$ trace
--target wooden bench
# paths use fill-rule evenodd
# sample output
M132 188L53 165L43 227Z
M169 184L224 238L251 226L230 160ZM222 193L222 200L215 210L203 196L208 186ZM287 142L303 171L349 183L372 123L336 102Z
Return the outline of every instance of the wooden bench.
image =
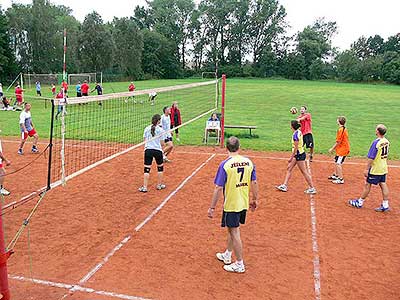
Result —
M224 125L225 130L226 128L237 129L249 129L250 133L250 136L252 136L252 130L257 129L257 126L243 125Z

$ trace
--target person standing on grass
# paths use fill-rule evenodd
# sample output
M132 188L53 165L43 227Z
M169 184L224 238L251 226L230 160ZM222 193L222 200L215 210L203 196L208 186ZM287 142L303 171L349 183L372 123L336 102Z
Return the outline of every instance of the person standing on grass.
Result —
M37 147L38 139L38 135L36 131L32 122L31 113L31 104L27 103L25 105L25 109L21 112L20 117L20 122L19 120L21 132L21 141L20 146L18 152L19 155L23 155L23 148L28 136L34 138L34 141L31 149L32 153L38 153L39 151Z
M81 84L79 80L76 86L75 85L76 91L76 97L82 97L81 86Z
M55 97L57 93L56 92L56 88L55 84L52 84L51 91L54 99L54 97Z
M68 93L68 87L69 89L68 83L64 80L62 80L62 82L61 86L63 89L65 94L67 95Z
M91 92L94 92L95 90L97 91L97 95L99 96L103 94L103 89L99 83L97 81L95 87ZM100 101L98 101L98 105L101 106L102 106L102 102Z
M300 114L297 118L297 119L300 123L301 127L301 131L303 136L304 144L306 148L310 149L310 153L309 160L311 163L313 159L314 147L314 143L312 131L312 120L311 115L308 111L306 106L304 104L300 109Z
M253 211L257 208L258 202L258 190L255 167L251 160L239 154L240 142L238 138L234 137L230 137L226 144L227 149L229 153L229 158L225 160L220 164L214 181L215 187L210 206L208 210L208 217L213 218L216 205L222 192L224 195L224 203L222 217L221 227L227 227L228 235L227 247L224 253L216 253L216 258L224 263L224 270L230 272L241 273L245 272L245 266L243 260L242 242L240 235L240 224L245 224L246 214L249 208ZM232 264L232 251L236 257L236 261ZM250 202L250 188L252 192L252 199Z
M168 131L171 130L170 108L168 107L164 107L163 110L163 114L161 118L161 122L162 128L166 133L164 137L164 141L165 145L163 152L164 152L163 158L164 162L172 162L168 159L168 155L172 152L174 146L173 145L173 140L171 132Z
M37 95L41 97L42 96L41 93L41 83L38 81L37 80L35 84L36 90Z
M181 115L180 111L178 107L178 102L176 101L172 104L170 116L171 120L171 129L172 129L181 125L182 124L181 119ZM179 130L178 127L175 131L176 140L179 142L180 141L179 136Z
M63 112L64 109L64 114L66 114L66 99L65 94L64 94L62 89L60 89L60 91L57 95L56 97L59 102L58 103L57 109L57 113L55 117L56 121L58 118L59 114Z
M86 80L84 80L83 84L81 86L81 90L82 96L88 96L89 90L90 88Z
M333 184L344 184L343 170L342 166L347 156L350 152L350 145L349 141L348 132L345 126L346 120L345 116L341 116L337 118L337 123L339 126L336 136L336 143L329 149L329 153L331 153L335 150L336 151L335 162L335 173L327 178L331 180Z
M0 98L2 98L4 94L3 91L2 83L0 83Z
M287 171L285 178L284 183L275 187L279 190L283 192L287 192L288 188L288 183L291 177L294 167L297 165L304 177L309 186L304 192L307 194L316 194L317 192L313 184L312 178L307 170L305 162L306 158L306 154L304 149L304 145L302 133L300 129L300 123L296 120L291 120L291 128L293 132L292 139L292 154L288 162Z
M163 182L163 173L164 169L163 162L163 154L162 147L164 143L162 142L164 130L160 127L161 117L159 114L155 114L152 118L152 124L146 127L144 131L145 150L144 155L144 182L143 186L139 188L139 191L145 193L148 191L148 185L151 167L153 159L155 159L157 164L158 178L157 190L161 190L166 188L166 186Z
M18 84L15 89L15 94L16 98L17 106L22 106L23 102L23 91L24 91L20 86L19 84Z
M0 141L0 191L1 195L7 196L10 195L10 192L4 188L4 184L6 172L4 166L8 166L12 163L4 156L2 149L1 139Z
M134 92L136 87L135 86L133 82L130 82L130 85L128 87L128 91L130 92Z
M380 212L385 212L390 210L389 205L389 190L386 181L388 170L387 160L389 152L390 143L385 136L387 129L382 123L376 127L375 133L377 137L372 143L368 153L368 160L364 175L366 178L366 182L361 195L358 199L348 201L349 205L355 208L362 208L365 200L368 196L371 189L371 185L379 185L381 189L383 200L380 207L376 208L375 211Z

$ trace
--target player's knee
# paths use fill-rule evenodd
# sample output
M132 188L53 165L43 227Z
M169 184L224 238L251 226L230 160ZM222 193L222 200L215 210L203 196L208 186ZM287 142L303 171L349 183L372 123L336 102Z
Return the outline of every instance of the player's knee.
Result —
M164 171L164 167L162 164L161 166L157 166L157 169L159 173L163 172Z
M148 173L146 174L150 173L151 168L149 167L144 167L144 173Z

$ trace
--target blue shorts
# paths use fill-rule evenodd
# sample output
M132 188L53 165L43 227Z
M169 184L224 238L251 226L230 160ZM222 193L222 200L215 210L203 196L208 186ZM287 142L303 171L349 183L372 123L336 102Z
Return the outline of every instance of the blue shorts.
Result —
M240 212L227 212L223 211L221 225L221 227L239 227L241 223L242 224L245 224L247 210L243 210Z
M304 152L300 154L296 154L295 157L296 161L305 161L306 159L306 153Z
M380 183L385 183L386 181L386 174L382 175L376 175L368 174L367 180L366 180L368 184L378 185Z

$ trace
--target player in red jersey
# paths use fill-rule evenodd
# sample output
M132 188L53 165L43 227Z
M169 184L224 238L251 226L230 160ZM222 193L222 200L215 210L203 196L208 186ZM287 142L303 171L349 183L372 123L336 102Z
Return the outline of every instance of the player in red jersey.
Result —
M63 89L65 94L69 93L68 92L68 83L64 80L62 80L61 86Z
M310 154L309 161L312 162L314 150L314 143L312 131L312 120L311 115L308 111L306 106L304 104L300 109L300 114L297 118L297 119L300 123L301 127L301 132L303 136L303 138L304 144L306 148L310 149Z
M86 80L85 80L81 86L81 90L82 96L88 96L89 90L90 88Z
M15 89L15 93L17 104L18 106L22 106L23 102L23 94L24 90L19 86L21 85L17 85Z

